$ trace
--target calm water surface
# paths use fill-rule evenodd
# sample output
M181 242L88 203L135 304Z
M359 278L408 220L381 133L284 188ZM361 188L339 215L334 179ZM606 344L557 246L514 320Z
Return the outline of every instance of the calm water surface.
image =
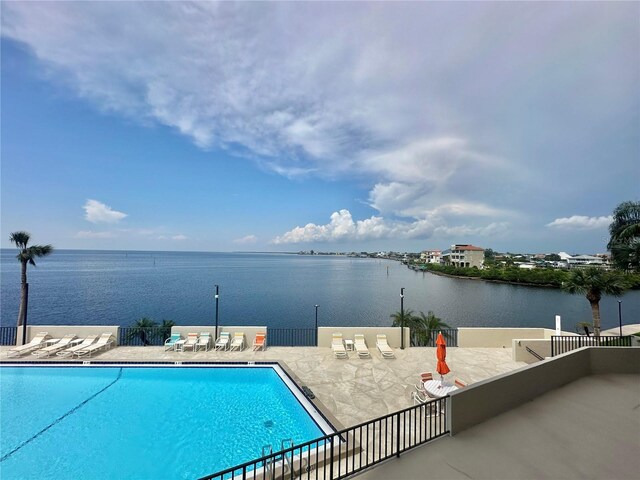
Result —
M314 305L319 304L319 322L321 326L342 325L381 326L390 324L389 315L400 308L399 288L405 287L405 308L426 312L432 310L451 326L487 326L554 327L554 314L562 315L564 329L572 329L576 322L591 320L590 306L584 297L568 295L558 290L497 284L469 280L449 278L415 272L394 261L340 257L274 254L159 252L84 251L59 250L49 257L39 260L37 268L30 267L28 275L30 285L29 324L63 324L128 325L145 315L156 320L169 319L184 325L211 325L215 318L214 283L220 285L220 324L310 328L314 326ZM1 253L1 325L15 325L19 300L20 269L13 250L3 249ZM622 296L624 323L640 323L640 291L631 291ZM617 299L606 297L601 302L603 328L611 328L618 324Z

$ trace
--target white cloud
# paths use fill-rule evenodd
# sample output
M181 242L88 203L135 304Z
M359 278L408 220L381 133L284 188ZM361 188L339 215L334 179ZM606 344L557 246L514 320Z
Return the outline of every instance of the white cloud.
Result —
M410 222L390 221L376 215L364 220L354 221L351 214L347 209L332 213L329 224L321 225L310 223L302 227L297 227L275 238L271 243L278 244L289 244L319 242L317 243L333 242L362 241L377 239L425 239L434 236L462 237L471 236L496 236L501 235L508 231L509 224L505 222L495 222L485 226L471 226L467 225L455 226L438 225L429 219L420 219Z
M78 231L75 236L77 238L94 239L98 238L102 239L107 238L114 238L117 236L114 232L108 231L99 232L91 231Z
M92 223L117 223L128 215L125 213L113 210L110 206L108 206L103 203L96 200L88 199L83 207L85 211L85 219Z
M247 235L245 236L234 240L234 243L239 244L252 244L256 243L258 239L257 236L253 235Z
M302 227L297 227L275 238L272 243L279 244L319 242L333 242L359 240L366 240L386 238L428 238L433 230L433 226L426 220L421 220L414 222L387 222L382 217L374 216L364 220L354 221L351 214L348 210L344 209L332 214L329 223L324 225L318 225L310 223Z
M176 234L178 235L158 235L157 238L159 240L169 240L180 241L187 240L189 237L185 235L181 234Z
M595 229L606 228L613 222L613 216L606 216L594 217L574 215L575 216L558 218L546 225L548 227L570 230L591 230Z

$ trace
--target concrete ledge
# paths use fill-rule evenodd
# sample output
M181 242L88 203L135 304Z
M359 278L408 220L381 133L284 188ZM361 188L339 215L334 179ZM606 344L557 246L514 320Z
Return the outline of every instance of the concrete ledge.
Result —
M458 330L458 347L467 348L511 348L513 339L550 339L552 335L555 335L555 330L544 328L480 328L460 327ZM575 333L567 332L562 332L563 335L576 335Z
M448 419L451 436L534 399L543 394L586 376L593 374L620 373L640 373L640 349L617 347L584 347L553 358L547 359L530 366L487 380L479 382L451 394Z

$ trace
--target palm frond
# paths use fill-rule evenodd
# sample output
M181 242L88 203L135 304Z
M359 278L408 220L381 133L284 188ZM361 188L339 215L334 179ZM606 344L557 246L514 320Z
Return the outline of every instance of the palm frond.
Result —
M10 241L15 244L17 248L21 249L25 249L30 239L30 233L23 231L18 231L10 234Z

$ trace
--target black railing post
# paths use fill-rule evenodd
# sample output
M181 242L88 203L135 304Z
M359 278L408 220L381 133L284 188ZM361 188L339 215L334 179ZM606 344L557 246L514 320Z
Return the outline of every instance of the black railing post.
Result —
M329 480L333 480L333 473L334 455L333 451L334 447L334 441L336 437L335 434L331 440L330 459L329 476Z
M399 457L400 455L400 413L399 411L396 415L397 419L396 424L397 431L396 438L396 443L397 455L395 456Z

